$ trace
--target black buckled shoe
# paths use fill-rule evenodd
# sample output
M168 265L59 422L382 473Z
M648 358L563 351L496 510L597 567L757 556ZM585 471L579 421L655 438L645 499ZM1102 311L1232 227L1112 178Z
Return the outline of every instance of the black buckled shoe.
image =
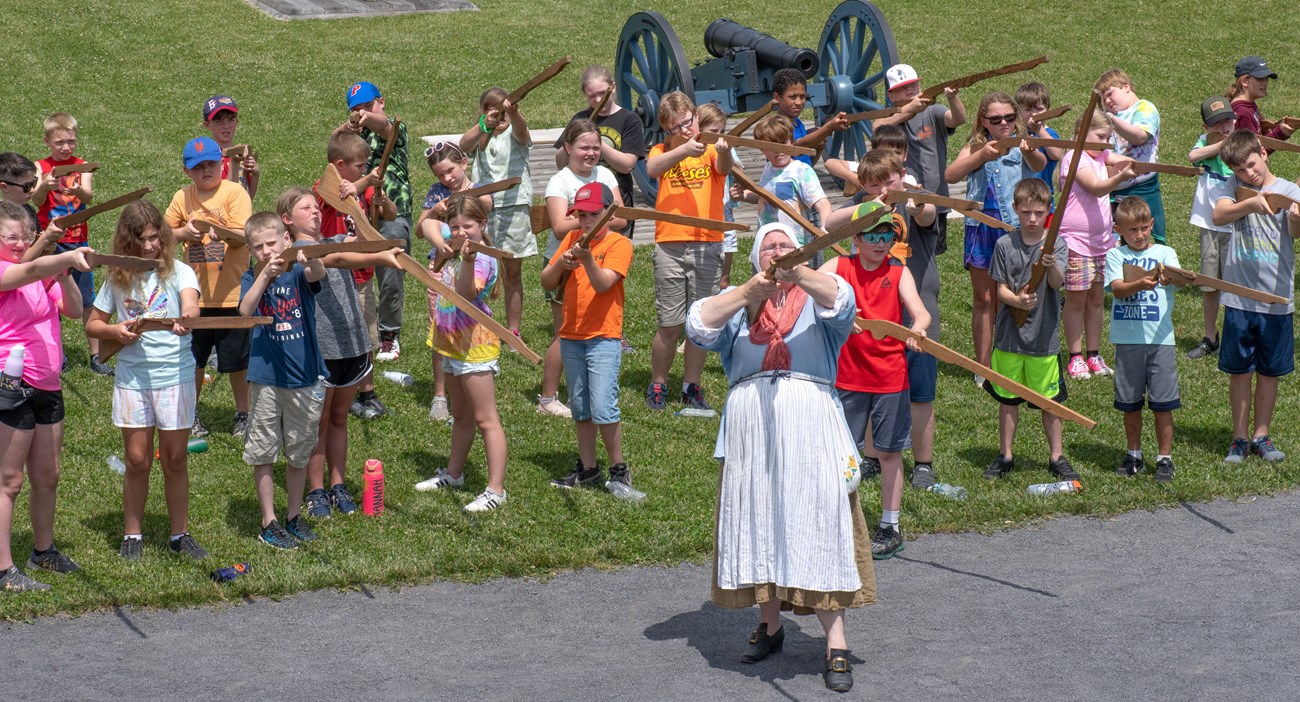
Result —
M783 649L784 635L784 626L777 630L775 634L769 635L767 631L767 623L761 623L749 639L749 648L740 658L741 663L754 663L764 660L770 653L779 652Z
M829 690L840 692L848 692L853 686L852 666L848 659L849 650L841 649L830 649L830 656L826 662L826 668L823 675L826 686Z

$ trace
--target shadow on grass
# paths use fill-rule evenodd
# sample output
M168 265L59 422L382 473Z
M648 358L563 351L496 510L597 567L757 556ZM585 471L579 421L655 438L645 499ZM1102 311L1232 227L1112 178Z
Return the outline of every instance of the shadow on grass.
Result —
M1175 418L1175 443L1182 443L1186 442L1194 444L1209 454L1221 456L1225 454L1233 439L1233 433L1230 422L1217 423L1213 425L1199 424L1180 422ZM1225 403L1225 414L1227 408Z
M110 552L115 553L119 550L123 537L123 514L120 508L112 511L102 513L81 520L83 526L102 535L104 545ZM152 512L146 510L142 524L142 531L146 543L161 544L165 547L170 537L170 520L165 512Z
M1059 597L1051 592L1017 584L1009 581L978 573L962 570L934 562L896 555L894 559L928 566L951 573L973 577L1018 590L1053 598Z
M570 450L536 450L530 453L521 453L519 458L543 470L549 478L559 478L568 474L573 468L577 454L576 446Z
M230 529L241 537L257 539L261 530L261 512L259 503L255 495L230 496L227 501L226 524ZM276 483L283 485L283 470L279 470ZM282 508L284 505L276 505Z

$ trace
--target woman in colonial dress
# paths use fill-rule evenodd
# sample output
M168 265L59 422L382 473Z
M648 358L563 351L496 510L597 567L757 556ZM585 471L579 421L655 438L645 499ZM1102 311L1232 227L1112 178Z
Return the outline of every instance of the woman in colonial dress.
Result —
M801 265L776 272L774 281L763 274L773 259L797 248L788 225L774 222L758 230L750 259L757 273L744 284L693 304L685 326L693 343L719 353L730 384L715 453L721 462L712 599L716 605L733 608L759 606L760 622L741 661L754 663L783 648L782 608L801 615L815 612L827 635L825 680L828 688L844 692L853 686L845 628L845 609L874 604L876 598L869 534L856 491L860 458L841 411L834 387L839 352L852 330L856 310L853 293L845 280Z

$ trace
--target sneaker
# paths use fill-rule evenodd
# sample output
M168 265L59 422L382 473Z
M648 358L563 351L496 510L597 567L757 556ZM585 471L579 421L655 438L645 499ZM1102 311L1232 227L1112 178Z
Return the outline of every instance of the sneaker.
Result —
M933 486L936 482L936 478L931 464L925 463L915 464L912 472L911 483L912 487L923 490L927 490Z
M176 539L172 539L169 544L169 548L173 553L185 555L195 560L202 560L208 558L208 552L200 546L192 536L188 532Z
M195 438L201 438L209 435L209 431L203 424L196 414L191 431L191 436Z
M1067 368L1067 373L1071 379L1080 380L1085 380L1091 377L1089 365L1082 356L1075 355L1070 357Z
M553 398L547 399L538 394L538 403L536 407L536 413L544 415L565 418L572 418L572 413L569 407L559 400L557 396Z
M1091 355L1087 357L1086 362L1089 371L1093 377L1104 377L1113 375L1113 371L1106 363L1102 357L1099 355Z
M32 579L16 567L12 566L0 576L0 590L10 592L20 592L50 590L52 586Z
M386 362L397 360L400 356L400 343L395 333L384 332L380 334L380 349L375 357L375 361Z
M712 411L711 407L704 399L700 385L692 383L688 385L686 389L682 394L681 401L686 408L708 411Z
M1155 481L1161 483L1171 482L1174 476L1175 470L1174 464L1170 458L1164 457L1157 460L1156 468Z
M865 480L877 477L881 474L881 465L877 457L863 456L860 466L860 480Z
M1252 449L1250 442L1243 438L1235 438L1233 441L1227 454L1223 460L1224 463L1233 464L1241 464L1250 454Z
M998 456L985 470L983 476L985 479L994 480L1001 478L1014 470L1014 459Z
M451 417L449 411L447 396L434 396L430 405L429 416L431 420L436 421L445 422L449 421Z
M664 383L652 383L647 390L646 395L646 404L648 409L655 411L663 411L666 407L666 399L667 389Z
M82 570L79 566L67 556L61 553L56 548L52 547L43 554L38 555L33 551L27 563L28 568L38 568L48 571L63 574L73 573Z
M234 416L232 431L232 436L243 438L247 433L249 418L248 412L237 412Z
M624 354L632 354L636 352L636 348L632 345L626 337L621 339L621 352Z
M362 402L362 404L373 412L375 417L383 416L389 413L389 409L381 402L377 395L375 395Z
M501 506L506 500L506 493L498 494L489 489L485 489L481 494L463 508L466 512L478 512L494 510Z
M575 468L566 476L552 480L551 483L554 487L566 489L589 486L601 482L601 471L599 465L585 470L580 459L575 462Z
M354 400L349 407L349 413L353 416L363 420L369 420L378 417L374 410L359 400Z
M282 550L295 550L298 545L298 540L281 526L277 520L273 520L270 524L260 530L259 536L259 540L268 545L274 548Z
M1203 337L1200 342L1186 353L1186 359L1193 360L1216 354L1219 348L1218 340L1211 340L1207 337Z
M1079 475L1064 456L1049 462L1049 471L1060 479L1076 481L1080 479Z
M878 528L871 540L871 550L873 560L886 560L905 549L904 541L899 530L893 526L883 526Z
M1268 434L1257 438L1252 441L1250 446L1252 454L1259 456L1267 462L1277 462L1282 461L1285 457L1284 453L1275 447Z
M335 509L344 515L349 515L357 511L358 507L344 484L340 483L332 486L329 492L330 500Z
M322 519L331 517L331 503L329 493L323 488L309 491L305 499L305 505L307 509L307 515L315 519Z
M1116 474L1125 477L1133 477L1145 471L1145 466L1143 458L1134 456L1128 453L1125 453L1122 464L1116 468Z
M436 471L435 475L431 478L420 482L415 485L415 490L423 492L434 491L454 487L461 487L464 483L464 476L456 477L452 477L448 472L446 468L441 468Z
M115 376L115 371L113 367L100 362L98 354L96 354L91 356L89 365L91 370L96 374L106 376Z
M142 560L143 552L143 543L142 539L128 539L124 538L119 549L119 557L124 560L134 562Z
M626 463L618 463L610 466L608 472L610 482L618 482L628 487L632 487L632 482L630 476L630 470Z
M318 536L302 518L300 514L287 521L284 527L286 531L300 542L310 542L318 539Z

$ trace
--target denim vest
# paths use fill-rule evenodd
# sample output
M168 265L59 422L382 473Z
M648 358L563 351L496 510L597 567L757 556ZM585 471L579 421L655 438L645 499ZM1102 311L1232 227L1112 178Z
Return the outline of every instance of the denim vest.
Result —
M1018 227L1019 222L1012 205L1015 186L1024 178L1036 176L1023 161L1023 155L1019 148L1010 148L1006 154L977 168L968 175L966 198L982 202L989 182L992 182L999 208L1000 220L1014 227ZM964 221L966 226L977 226L980 222L968 217Z

